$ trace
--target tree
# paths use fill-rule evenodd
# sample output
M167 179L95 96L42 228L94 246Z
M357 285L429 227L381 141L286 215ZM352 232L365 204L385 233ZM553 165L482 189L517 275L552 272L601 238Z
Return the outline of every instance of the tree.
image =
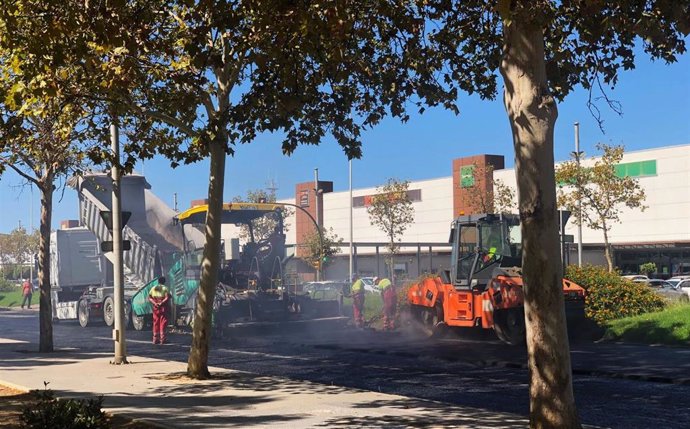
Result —
M558 204L573 213L578 213L578 204L581 200L582 223L595 230L600 230L604 233L605 255L609 272L613 272L614 268L609 236L610 228L616 223L620 223L620 215L623 206L645 210L643 203L646 197L637 179L627 176L620 177L616 172L616 167L623 158L624 150L623 146L612 146L598 143L597 148L603 152L602 156L591 165L578 163L576 159L560 164L557 168L555 173L557 182L563 184L558 190ZM572 154L576 158L580 154ZM578 223L577 215L574 222Z
M371 224L378 227L388 238L388 262L389 272L394 282L394 257L398 250L397 242L404 232L414 221L414 208L408 195L409 181L400 181L391 177L386 184L377 188L377 192L367 209Z
M36 229L30 235L23 226L19 226L7 234L0 234L0 263L3 267L3 275L7 275L6 269L10 267L15 274L15 277L24 277L24 267L26 264L33 263L33 258L39 248L40 235Z
M9 241L9 234L0 233L0 267L2 267L2 278L7 279L7 270L8 266L12 263L11 252L11 245Z
M55 94L48 100L34 94L37 85L46 85L45 81L36 82L25 77L14 61L21 55L21 51L9 52L4 50L0 52L0 101L0 132L0 174L8 167L28 182L36 186L40 193L41 208L40 221L40 240L36 249L29 247L19 248L15 257L18 263L33 259L34 249L38 251L38 281L40 286L39 327L39 352L52 352L53 348L50 273L50 241L53 195L56 180L76 171L82 166L84 159L83 143L88 139L89 131L83 128L84 111L70 100Z
M523 242L523 282L530 381L530 426L537 427L580 427L572 389L572 380L561 285L562 272L559 262L550 256L559 253L553 133L558 113L556 104L579 85L590 91L589 107L598 121L597 92L603 93L603 101L616 110L617 104L606 95L606 87L615 87L620 71L634 68L637 44L650 56L670 63L676 61L676 56L685 52L685 38L690 30L689 2L638 0L572 2L539 0L450 1L433 0L423 2L422 10L429 28L429 43L425 54L437 59L435 71L442 81L448 82L447 94L463 90L492 100L497 94L498 76L504 81L503 98L512 133Z
M634 68L636 42L652 57L673 63L684 51L690 20L688 1L623 0L607 2L496 0L432 0L405 2L342 0L323 2L224 2L188 1L71 2L25 0L6 6L11 26L2 28L7 35L18 29L41 35L31 47L44 54L41 37L66 31L71 49L85 49L86 66L110 71L105 86L122 88L123 105L140 114L142 126L160 134L157 151L168 154L174 162L190 162L209 156L211 163L207 241L198 315L190 360L190 376L206 376L210 316L217 262L220 202L224 153L232 153L235 142L251 142L257 133L283 131L283 153L290 154L300 143L317 144L330 131L349 157L360 157L361 131L377 124L387 114L407 120L407 109L441 105L458 113L457 96L462 91L489 99L496 97L498 76L503 77L505 105L513 137L523 242L523 273L530 381L530 422L533 427L579 427L573 392L561 286L561 266L550 255L559 254L553 150L553 134L557 113L556 104L579 84L592 92L615 84L620 70ZM17 5L41 8L21 20L15 12ZM70 13L45 14L45 3ZM150 83L133 88L130 81L136 79ZM81 43L90 32L101 36ZM182 136L187 151L179 151ZM42 62L45 57L39 54L31 59ZM150 155L151 146L138 151ZM89 12L74 14L72 8ZM615 101L604 98L615 109ZM56 26L57 18L68 17Z
M473 184L467 195L468 199L467 204L477 212L482 213L513 213L515 205L515 193L513 189L505 184L502 180L494 178L494 167L491 165L480 165L476 162L471 165L472 169ZM484 184L489 184L488 189Z
M361 157L361 131L380 122L387 113L407 120L406 101L415 92L428 103L454 106L454 102L437 99L436 92L442 86L418 59L422 47L419 16L415 16L416 5L375 2L363 8L357 1L337 1L324 3L271 1L260 2L137 0L122 2L69 2L26 0L8 10L7 29L44 34L72 35L68 49L82 53L85 72L79 78L99 82L103 90L95 94L90 90L80 95L105 101L118 116L124 114L134 116L140 142L131 143L126 152L145 157L158 152L170 158L173 166L210 158L206 237L188 373L193 378L209 377L207 365L211 331L211 311L219 266L220 226L226 155L233 155L237 144L252 142L259 132L280 132L283 139L282 151L289 155L301 144L317 144L330 132L349 158ZM47 53L32 44L39 62ZM412 40L413 55L403 55Z
M268 238L275 229L277 221L273 216L263 216L252 221L252 231L255 241L260 241ZM274 203L277 201L276 194L274 189L266 190L258 189L247 191L246 197L237 196L233 198L232 202L269 203ZM289 230L289 223L284 221L292 215L293 211L290 207L285 206L281 208L283 219L283 230L286 234ZM241 225L239 238L244 241L249 241L251 237L248 225Z
M61 2L57 0L21 0L0 11L3 34L23 36L17 42L7 39L11 49L18 43L29 53L18 61L31 60L26 72L42 79L44 72L66 63L80 66L63 81L71 84L61 90L107 108L114 117L130 116L136 139L125 146L125 167L136 157L147 158L158 152L170 158L172 166L210 158L206 240L188 373L195 378L209 377L207 365L210 336L211 310L217 277L225 156L234 154L237 143L251 143L259 132L280 132L283 139L282 151L289 156L300 144L318 144L329 132L350 159L361 156L361 131L379 123L387 114L407 120L408 99L414 94L420 98L412 105L441 104L456 111L454 100L440 98L438 93L444 86L424 63L423 17L417 16L417 5L376 1L369 4L349 0L319 3L274 1L251 2L164 0L133 0L117 2ZM107 153L91 153L95 162L107 158Z
M340 248L343 244L343 239L333 232L333 228L326 229L322 227L321 236L316 229L312 229L309 233L305 235L303 245L306 249L303 259L309 264L319 270L324 268L332 261L332 257L339 253Z
M653 262L648 262L641 265L640 264L639 271L643 274L649 276L657 271L657 267L655 263Z

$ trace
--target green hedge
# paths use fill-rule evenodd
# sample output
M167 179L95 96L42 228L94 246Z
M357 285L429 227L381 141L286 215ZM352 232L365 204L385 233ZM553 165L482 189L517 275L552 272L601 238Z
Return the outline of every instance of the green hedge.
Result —
M643 284L635 283L623 278L617 272L610 273L603 267L587 265L582 267L572 266L567 267L565 277L577 283L587 290L585 305L585 313L587 317L594 320L599 324L612 320L661 310L665 308L667 303L665 299L657 294L650 288Z
M27 429L106 429L110 428L107 414L102 410L103 396L90 399L57 399L52 391L46 388L44 391L34 390L30 392L35 398L37 402L27 404L23 410L21 427Z
M18 290L19 290L20 286L15 282L10 281L0 277L0 292L12 292Z

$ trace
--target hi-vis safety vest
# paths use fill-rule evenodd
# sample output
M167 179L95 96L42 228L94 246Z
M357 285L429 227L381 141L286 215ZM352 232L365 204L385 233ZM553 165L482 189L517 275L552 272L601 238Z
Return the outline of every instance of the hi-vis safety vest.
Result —
M392 284L390 280L386 278L383 279L378 282L378 285L381 291L383 291L392 286Z
M351 293L354 294L362 293L364 290L364 284L361 279L358 279L351 287Z
M160 284L155 286L150 290L149 295L154 298L164 298L168 293L168 288L165 286Z

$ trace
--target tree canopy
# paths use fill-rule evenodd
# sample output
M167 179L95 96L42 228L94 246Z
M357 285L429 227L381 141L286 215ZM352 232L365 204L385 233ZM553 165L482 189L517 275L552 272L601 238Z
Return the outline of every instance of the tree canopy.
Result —
M336 234L332 228L327 229L323 228L320 236L315 228L305 235L304 240L304 246L306 249L303 258L308 264L314 267L318 270L322 269L332 262L332 257L339 253L340 248L343 244L343 239Z
M378 227L388 237L388 249L389 253L388 262L390 276L392 277L394 272L393 259L398 250L397 242L404 232L414 221L414 207L408 195L409 185L409 181L402 181L391 177L384 185L377 187L377 193L372 197L371 202L367 209L371 224Z
M283 153L290 154L301 144L317 144L330 133L349 157L361 156L361 133L389 114L407 121L409 109L440 105L458 112L456 104L460 91L493 100L499 92L498 77L502 77L504 102L513 137L523 242L523 267L531 398L530 417L532 427L578 427L579 423L573 397L568 345L563 314L560 265L549 256L558 253L553 147L553 133L558 113L556 103L580 85L591 92L590 102L603 94L605 104L618 108L606 92L617 83L619 72L634 68L638 46L652 58L672 62L686 50L685 39L690 29L689 0L550 1L480 0L334 0L326 2L143 0L69 2L53 0L17 0L0 9L0 43L17 54L3 61L17 62L32 89L15 88L26 104L32 95L50 96L55 80L70 82L64 89L103 104L100 109L122 116L131 115L131 126L141 131L127 149L136 157L164 153L174 165L211 157L207 240L192 350L189 374L200 377L209 376L206 367L211 307L216 279L225 156L263 132L281 132ZM49 72L73 63L80 66L74 75L62 76ZM589 103L596 117L598 105Z
M501 180L494 177L494 167L491 165L480 165L476 162L471 165L473 182L472 186L467 193L467 200L468 206L473 208L477 213L512 213L516 210L515 191ZM485 188L488 183L488 189Z
M0 234L0 263L4 277L7 278L9 273L13 271L16 273L16 268L29 263L33 263L33 257L38 250L39 244L39 231L35 230L30 233L23 226L19 226L7 234ZM22 271L20 270L18 276L22 277Z
M644 202L646 195L638 180L633 177L618 174L616 168L624 156L624 147L600 144L596 148L602 152L601 158L594 160L585 160L583 165L575 159L566 162L559 165L556 170L556 179L560 185L558 195L559 204L576 215L581 201L582 223L593 230L601 230L604 236L605 252L609 273L614 269L609 240L609 233L613 225L621 222L620 216L624 207L645 210ZM574 223L579 224L579 218L574 215ZM573 154L573 159L581 155Z
M260 241L268 238L275 229L277 221L273 216L263 216L252 221L252 230L255 241ZM260 203L258 202L273 203L277 201L275 189L256 189L254 190L248 190L245 197L237 196L233 198L233 202L245 202ZM283 232L288 233L290 225L287 221L294 211L291 207L286 206L282 208L283 224ZM250 239L250 232L248 226L242 225L240 228L239 238L245 242Z

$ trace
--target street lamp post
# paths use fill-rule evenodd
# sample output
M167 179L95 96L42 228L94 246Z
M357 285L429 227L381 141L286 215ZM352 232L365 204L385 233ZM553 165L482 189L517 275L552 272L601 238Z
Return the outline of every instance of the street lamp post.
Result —
M320 210L319 197L319 185L318 168L314 168L314 181L315 209L316 227L319 232L321 228ZM318 265L316 269L316 280L319 281L321 280L321 268L323 252L323 245L319 250L319 258Z
M114 307L114 325L113 329L114 351L114 357L113 364L124 364L128 363L126 355L124 312L124 293L123 286L124 282L123 263L122 217L121 200L121 183L120 170L118 165L120 157L119 142L119 132L115 116L113 116L110 128L111 138L111 149L113 153L114 162L111 169L112 187L112 213L113 263Z
M30 195L31 193L30 200L30 220L29 218L30 224L29 237L33 236L34 231L33 222L33 183L30 183ZM30 248L31 255L30 253L30 283L33 290L34 285L33 281L34 277L33 273L34 267L34 256L33 245Z
M580 191L578 188L577 216L578 220L578 266L581 267L582 265L582 211ZM578 176L580 173L580 156L579 133L579 123L575 121L574 125L575 133L575 154ZM581 185L579 182L578 184L580 187Z
M350 158L349 163L349 282L353 282L353 205L352 198L353 200L352 189L352 161Z

